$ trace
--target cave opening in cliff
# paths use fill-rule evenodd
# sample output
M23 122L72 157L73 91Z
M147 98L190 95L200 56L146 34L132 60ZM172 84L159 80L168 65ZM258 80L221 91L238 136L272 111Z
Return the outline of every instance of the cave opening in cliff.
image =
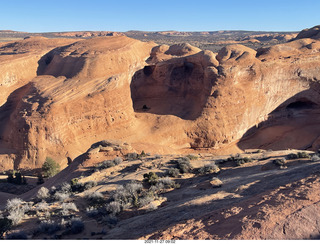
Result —
M307 99L303 99L293 102L286 106L286 109L292 109L299 110L308 109L312 109L316 107L318 105L313 102Z
M150 113L160 115L173 115L186 120L195 120L200 116L210 94L213 83L208 79L206 80L203 67L200 65L182 59L173 63L163 63L156 65L148 65L136 72L132 78L130 86L131 93L131 97L133 104L134 111L141 113Z

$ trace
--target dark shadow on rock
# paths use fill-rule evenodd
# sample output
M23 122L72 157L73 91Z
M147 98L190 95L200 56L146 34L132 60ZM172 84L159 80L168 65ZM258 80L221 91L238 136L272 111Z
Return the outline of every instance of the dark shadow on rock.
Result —
M320 120L318 115L320 112L320 102L318 96L315 96L308 90L299 93L284 102L268 115L268 119L249 129L242 137L237 144L239 148L243 150L250 149L259 149L286 150L287 148L304 150L311 149L313 143L320 135L320 128L319 131L315 125L314 132L312 138L306 143L299 145L299 140L304 136L303 134L298 137L292 138L294 136L293 132L304 127L309 125L320 124ZM281 131L281 127L285 128L289 126L291 127L285 131ZM285 135L291 139L285 142ZM281 143L275 143L280 139L284 141ZM283 135L280 133L288 133ZM294 143L295 139L298 143ZM270 136L274 134L273 138Z
M72 54L68 55L69 56L64 57L59 54L72 45L72 44L62 47L58 47L52 50L43 56L41 58L38 62L37 75L51 75L55 77L64 76L67 78L71 78L77 75L81 71L84 66L85 62L85 58L80 56L72 56Z
M200 116L210 94L212 86L215 85L216 77L209 78L205 78L204 69L201 65L192 62L188 62L186 58L176 58L173 63L172 60L160 62L155 65L149 65L138 71L133 76L130 87L131 91L131 96L133 103L133 107L135 112L156 114L161 115L174 115L186 120L194 120Z

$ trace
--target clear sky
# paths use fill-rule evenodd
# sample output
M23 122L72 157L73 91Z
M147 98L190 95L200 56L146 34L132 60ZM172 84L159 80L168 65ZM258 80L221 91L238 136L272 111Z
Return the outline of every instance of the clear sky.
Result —
M123 31L133 30L156 31L166 30L189 31L243 30L280 31L299 31L305 28L309 28L320 24L320 0L270 0L266 1L260 0L218 0L135 0L0 0L0 30L11 30L33 32L44 32L90 30Z

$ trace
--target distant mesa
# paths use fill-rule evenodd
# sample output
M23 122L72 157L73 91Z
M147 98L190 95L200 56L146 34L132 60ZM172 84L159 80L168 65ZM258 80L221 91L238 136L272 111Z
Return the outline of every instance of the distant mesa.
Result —
M76 31L74 32L62 32L52 33L56 36L65 37L82 37L80 38L93 37L110 36L125 36L125 34L120 32L102 31Z

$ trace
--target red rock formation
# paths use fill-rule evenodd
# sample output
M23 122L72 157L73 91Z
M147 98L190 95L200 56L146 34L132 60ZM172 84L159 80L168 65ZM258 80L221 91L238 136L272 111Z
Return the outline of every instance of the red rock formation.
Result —
M12 92L7 101L1 108L1 128L0 135L4 161L13 160L16 167L40 167L46 156L51 156L60 162L66 161L66 155L74 157L80 154L94 142L105 139L116 139L128 141L136 149L154 152L180 152L187 148L222 148L236 142L258 124L268 120L268 115L278 108L284 116L288 105L306 101L318 107L319 77L319 41L312 39L302 39L256 51L241 45L230 45L220 50L218 54L207 51L203 51L188 44L156 47L154 43L145 43L125 37L101 37L81 41L52 39L33 38L1 46L2 55L0 69L10 70L7 75L2 75L0 82L4 87L10 85L5 94ZM16 72L17 68L7 68L14 64L22 68L23 72Z

